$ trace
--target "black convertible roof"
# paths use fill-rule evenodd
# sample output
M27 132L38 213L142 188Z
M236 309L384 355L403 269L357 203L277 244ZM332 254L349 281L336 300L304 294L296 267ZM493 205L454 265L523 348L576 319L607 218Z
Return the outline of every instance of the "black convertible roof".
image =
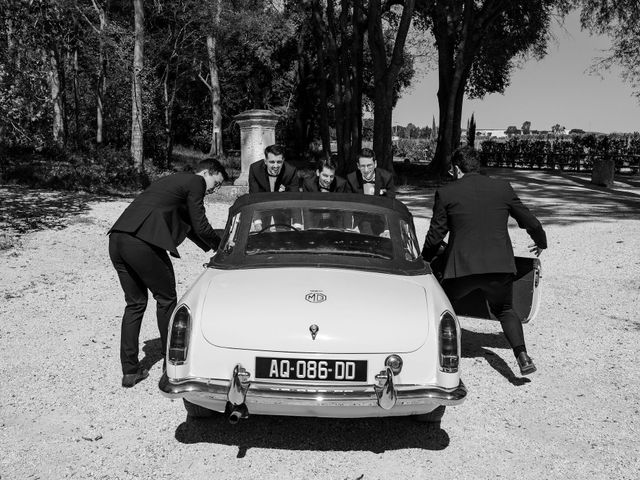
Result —
M406 206L398 200L383 196L378 196L364 195L360 193L331 193L309 192L263 192L259 193L245 194L239 197L229 209L229 214L234 214L239 210L245 206L265 203L299 201L337 202L352 205L373 206L385 208L398 212L401 215L411 216L410 212Z

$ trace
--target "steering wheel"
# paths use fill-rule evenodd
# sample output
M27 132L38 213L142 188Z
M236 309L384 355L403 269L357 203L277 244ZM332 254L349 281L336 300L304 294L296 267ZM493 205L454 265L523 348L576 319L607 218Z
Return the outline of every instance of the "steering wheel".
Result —
M283 227L299 232L302 230L298 228L292 225L291 225L284 223L273 223L266 226L257 232L258 234L263 232L272 227Z

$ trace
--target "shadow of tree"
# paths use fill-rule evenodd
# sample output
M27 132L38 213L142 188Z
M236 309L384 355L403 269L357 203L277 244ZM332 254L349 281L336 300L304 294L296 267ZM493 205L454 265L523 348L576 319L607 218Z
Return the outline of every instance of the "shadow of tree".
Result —
M176 429L175 438L182 443L188 444L199 443L212 443L238 447L237 458L243 458L249 448L321 451L370 451L374 453L410 448L418 448L428 450L444 450L451 442L446 431L437 426L416 422L409 417L354 419L339 419L251 415L236 425L229 424L226 415L220 414L208 419L193 419L189 417Z
M492 168L485 171L488 175L510 181L518 195L544 225L567 225L595 220L612 222L627 218L640 212L640 182L636 177L616 176L616 182L613 188L607 188L591 184L587 174L505 169ZM397 197L410 208L415 218L431 218L435 188L404 193Z
M462 328L461 345L463 358L483 358L493 368L505 378L514 386L520 386L530 382L528 378L517 377L506 361L492 351L485 347L504 349L508 351L507 355L512 355L512 351L503 333L482 333Z
M71 223L73 218L86 213L89 209L88 202L105 201L111 201L119 197L75 192L52 191L14 185L0 186L0 225L3 229L10 230L18 234L47 229L61 229L66 227Z

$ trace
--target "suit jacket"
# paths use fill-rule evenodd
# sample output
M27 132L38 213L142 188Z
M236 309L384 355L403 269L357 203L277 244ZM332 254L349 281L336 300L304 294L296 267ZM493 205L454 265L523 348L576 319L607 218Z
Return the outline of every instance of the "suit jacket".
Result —
M387 190L383 195L394 199L396 195L392 172L390 172L376 167L375 172L374 195L381 195L380 190ZM347 175L347 192L358 193L364 193L363 186L364 181L360 171L357 170Z
M249 175L249 193L270 192L270 184L266 166L262 160L250 164ZM277 176L274 188L275 192L279 191L281 185L285 186L286 191L290 191L299 192L299 182L297 174L297 169L293 166L285 161L278 176Z
M546 235L539 221L521 202L509 182L474 173L467 173L463 177L436 191L432 217L422 253L425 260L431 261L445 236L449 232L448 244L444 252L444 279L484 273L516 273L513 250L507 227L508 217L512 216L540 248L547 248Z
M318 179L317 174L313 176L304 179L303 184L303 192L320 192L320 188ZM329 191L332 192L342 193L347 191L347 185L346 180L338 176L335 176L334 179L330 185Z
M516 273L516 268L507 224L510 214L540 248L547 248L547 237L539 221L522 203L508 181L495 179L476 173L467 173L463 177L436 191L432 218L421 255L428 261L432 260L445 236L449 231L449 241L444 253L444 278L455 278L484 273Z
M205 180L200 176L190 173L183 172L166 176L154 182L135 199L124 211L109 231L109 233L117 231L130 233L148 243L166 250L174 257L179 257L177 248L183 241L187 237L205 251L217 248L220 240L207 220L203 201L206 190Z

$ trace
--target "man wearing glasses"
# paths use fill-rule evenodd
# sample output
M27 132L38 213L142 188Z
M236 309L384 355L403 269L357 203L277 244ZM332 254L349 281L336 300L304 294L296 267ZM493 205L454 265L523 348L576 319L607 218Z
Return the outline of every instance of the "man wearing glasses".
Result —
M380 195L395 198L395 188L392 174L385 170L377 167L374 152L368 148L363 148L359 153L357 161L357 170L347 175L347 192L360 193L367 195Z
M169 321L176 304L176 285L173 267L167 251L173 256L179 258L177 248L187 237L205 251L217 249L220 239L207 220L203 201L205 194L216 190L227 178L226 171L216 159L206 159L199 162L193 172L184 172L172 174L155 181L128 206L109 231L109 255L116 271L125 297L126 305L122 319L120 356L123 374L122 387L131 387L148 376L148 370L140 365L138 359L140 328L150 290L157 303L157 323L160 334L163 356L165 353Z

